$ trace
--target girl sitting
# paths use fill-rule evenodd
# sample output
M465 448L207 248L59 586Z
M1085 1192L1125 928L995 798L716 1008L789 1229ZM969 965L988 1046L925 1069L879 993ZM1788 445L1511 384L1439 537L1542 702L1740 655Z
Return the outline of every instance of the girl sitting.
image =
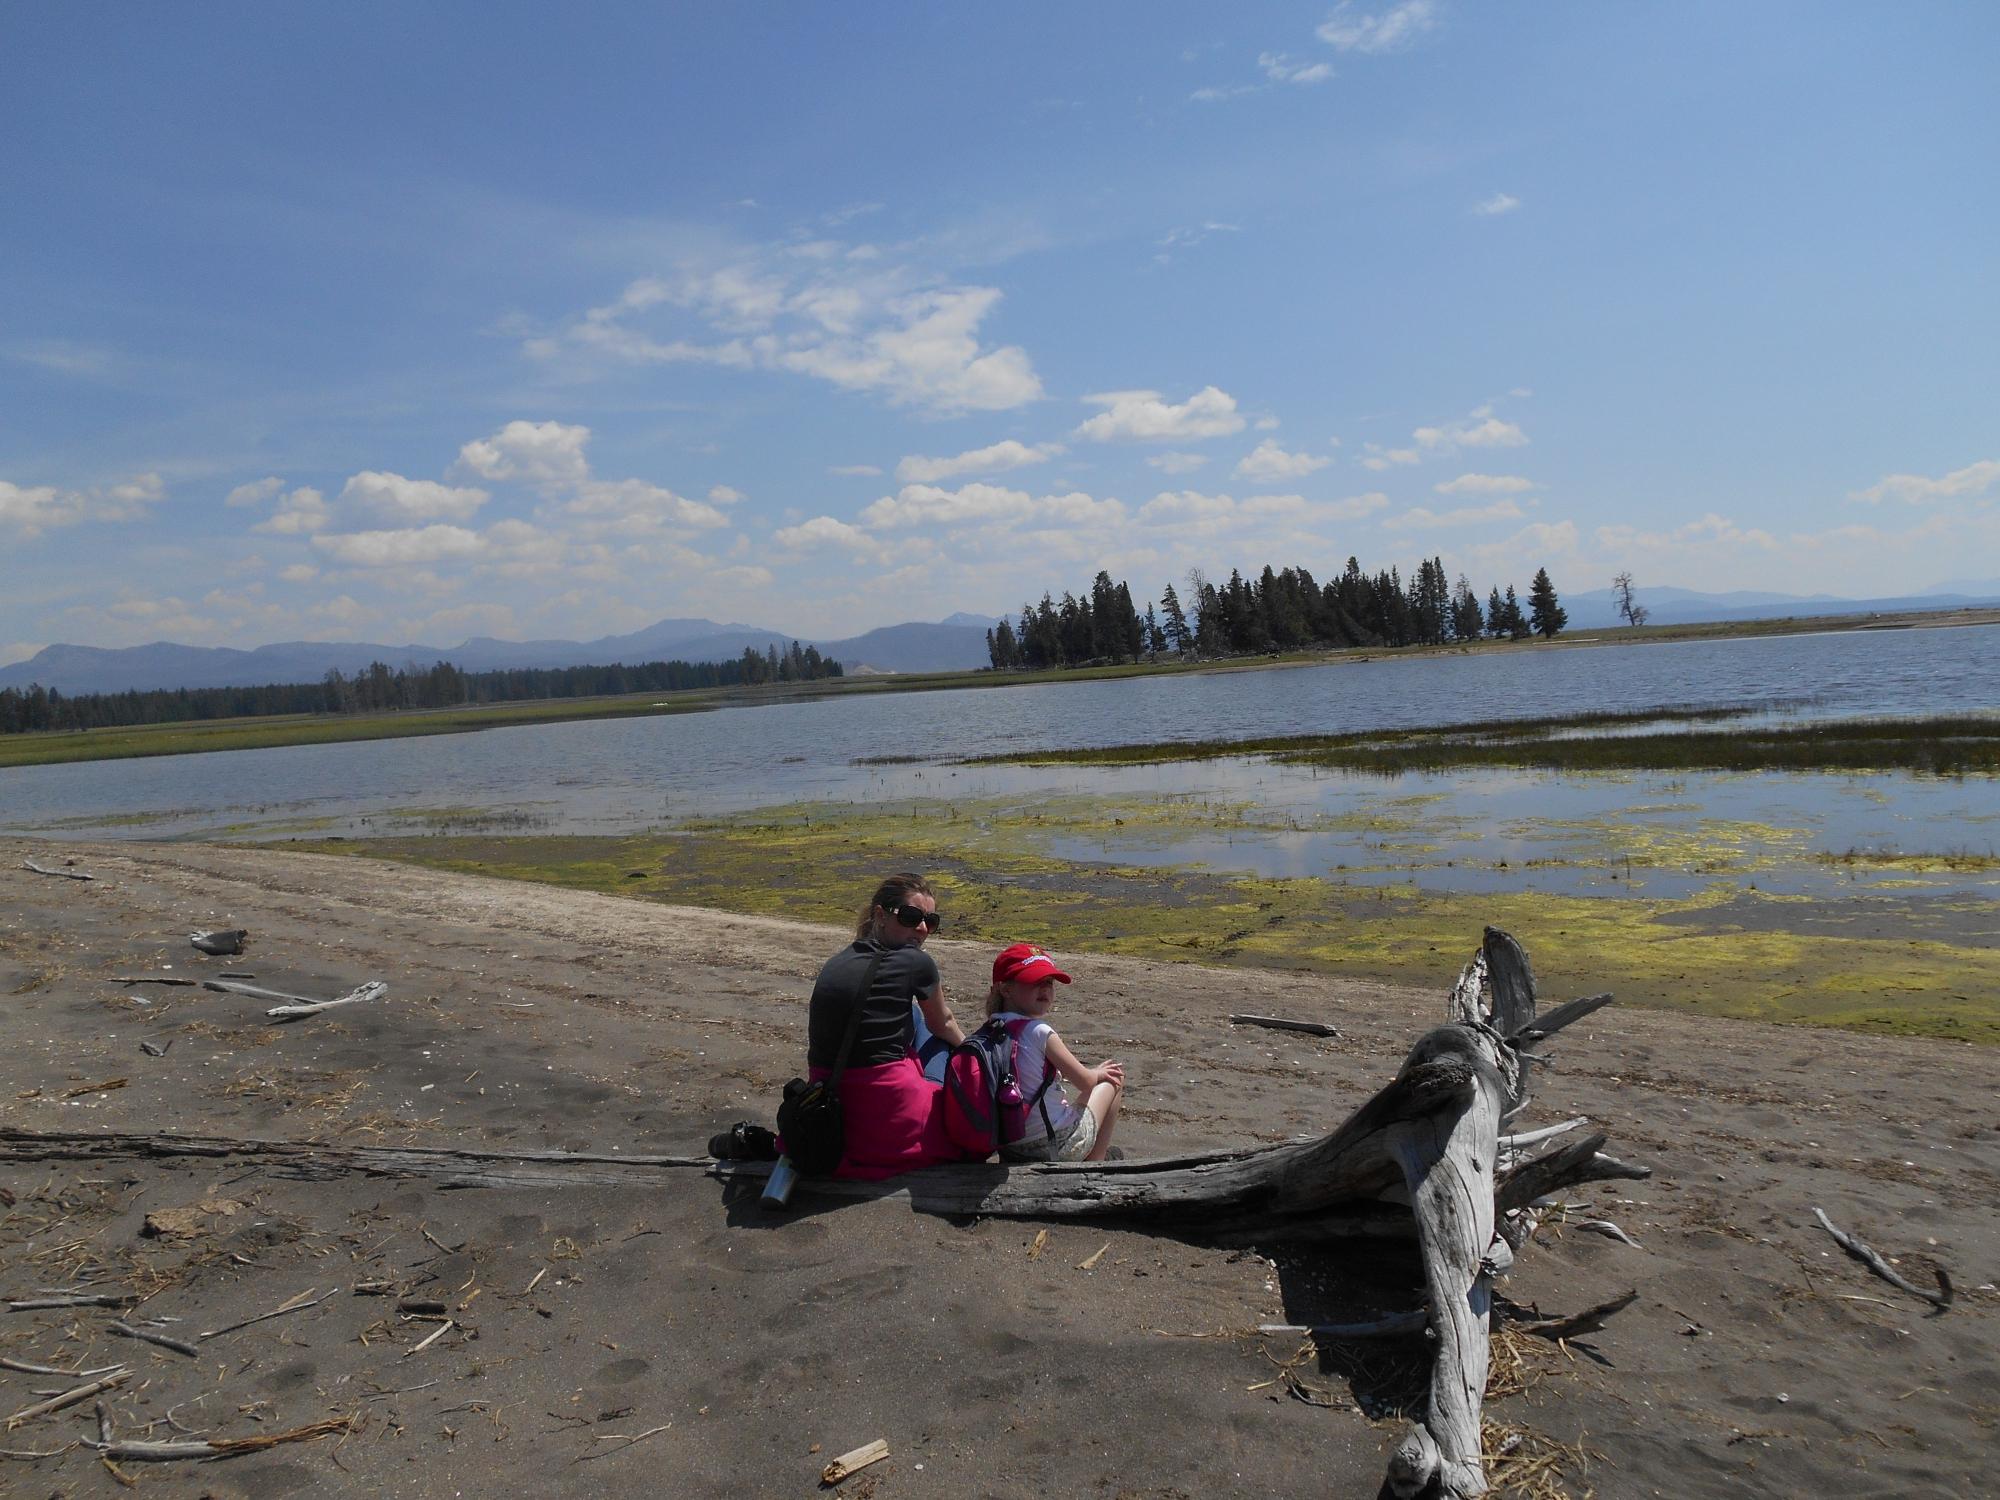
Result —
M1055 984L1072 982L1043 949L1024 943L1009 947L995 958L986 1012L1004 1021L1026 1020L1016 1031L1014 1067L1021 1098L1034 1102L1028 1110L1024 1137L1001 1146L1002 1159L1017 1161L1100 1161L1106 1158L1123 1088L1122 1065L1110 1060L1094 1068L1084 1067L1045 1018L1053 1004ZM1069 1082L1079 1092L1080 1104L1058 1086L1057 1079Z

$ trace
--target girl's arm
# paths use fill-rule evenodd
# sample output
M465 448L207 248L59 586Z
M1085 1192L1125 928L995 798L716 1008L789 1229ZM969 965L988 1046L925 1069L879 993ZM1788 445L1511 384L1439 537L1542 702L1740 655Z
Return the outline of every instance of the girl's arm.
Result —
M956 1047L964 1042L965 1034L944 998L943 987L941 982L927 994L918 996L917 1001L927 1025L932 1033L941 1038L950 1046Z
M1045 1046L1045 1056L1049 1065L1084 1096L1099 1083L1109 1082L1122 1084L1122 1066L1111 1060L1093 1069L1082 1064L1051 1027Z

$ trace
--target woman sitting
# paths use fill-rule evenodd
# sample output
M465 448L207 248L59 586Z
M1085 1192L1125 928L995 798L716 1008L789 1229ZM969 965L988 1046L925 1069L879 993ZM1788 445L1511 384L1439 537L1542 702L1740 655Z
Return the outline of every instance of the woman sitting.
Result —
M865 1179L885 1178L923 1166L963 1159L945 1131L939 1087L925 1077L913 1052L917 1010L932 1034L954 1047L965 1035L944 999L939 969L922 944L943 922L933 893L921 875L896 874L883 881L859 917L855 941L832 957L820 971L809 1003L808 1075L816 1081L833 1073L852 1024L853 1040L840 1088L845 1124L845 1154L834 1176Z

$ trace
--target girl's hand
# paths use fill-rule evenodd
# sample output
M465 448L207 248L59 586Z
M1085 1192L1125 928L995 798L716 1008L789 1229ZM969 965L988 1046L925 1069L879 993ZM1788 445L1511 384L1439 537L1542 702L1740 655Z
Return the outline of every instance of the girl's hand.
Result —
M1095 1083L1110 1083L1119 1088L1123 1088L1123 1066L1116 1061L1108 1060L1095 1070Z

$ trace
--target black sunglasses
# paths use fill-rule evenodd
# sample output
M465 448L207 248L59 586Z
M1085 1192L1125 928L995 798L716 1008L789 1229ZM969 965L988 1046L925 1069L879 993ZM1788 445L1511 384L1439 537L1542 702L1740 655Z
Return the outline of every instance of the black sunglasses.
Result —
M914 928L921 925L933 931L940 929L943 921L943 913L936 911L926 911L911 904L904 903L888 909L895 918L904 926Z

